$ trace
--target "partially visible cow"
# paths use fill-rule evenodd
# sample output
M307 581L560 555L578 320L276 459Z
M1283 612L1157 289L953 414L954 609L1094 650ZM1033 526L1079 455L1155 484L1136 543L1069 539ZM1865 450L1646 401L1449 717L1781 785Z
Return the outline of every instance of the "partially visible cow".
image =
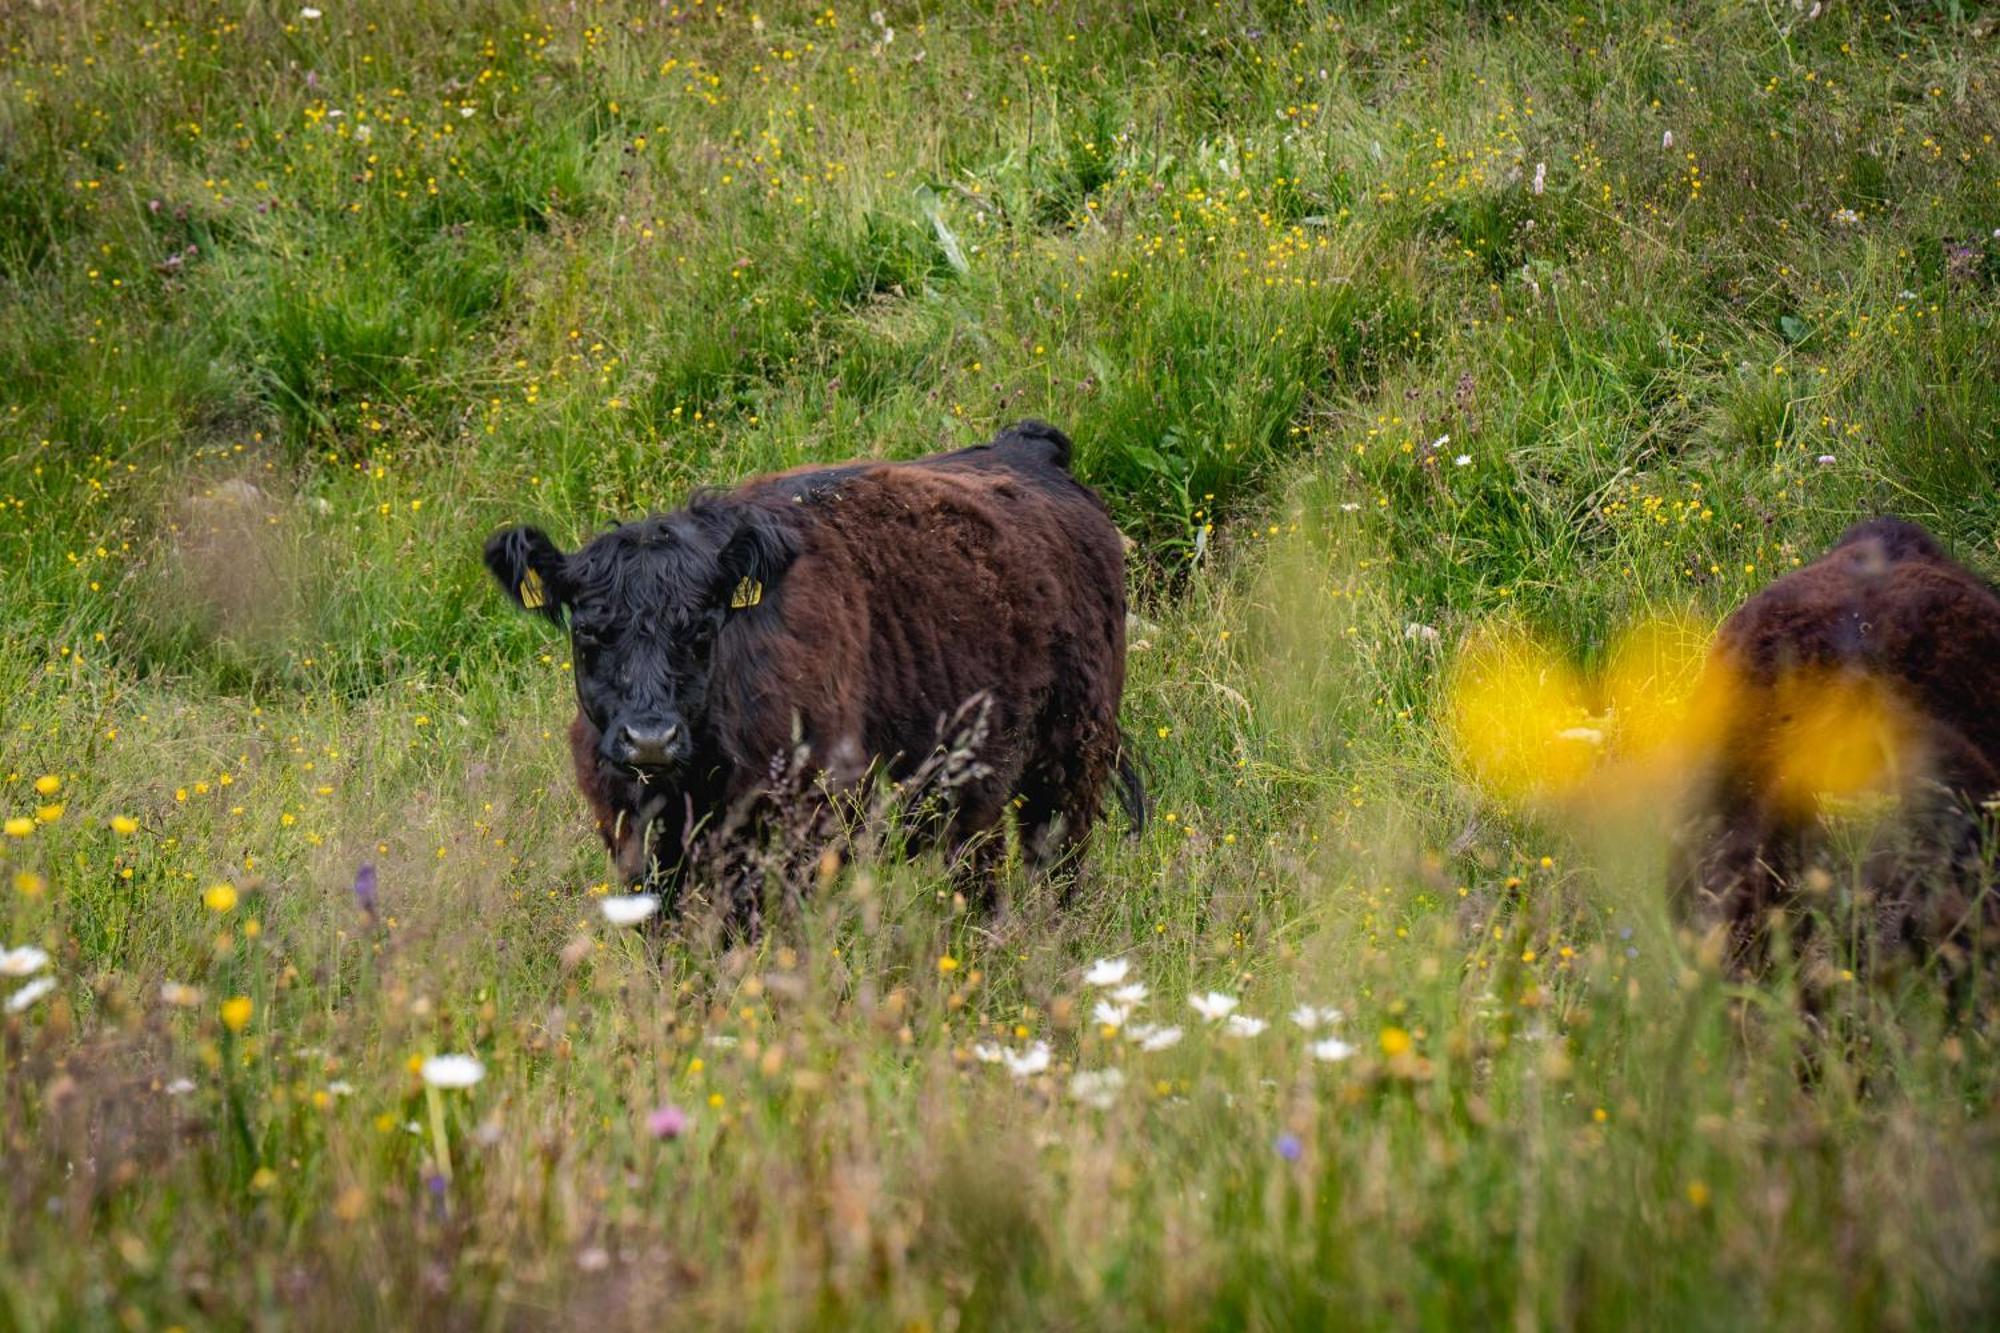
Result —
M699 493L681 510L620 526L567 554L536 528L509 528L488 540L485 563L516 602L570 628L579 710L569 736L577 775L620 876L631 883L675 881L705 839L754 836L778 774L802 753L822 790L852 790L872 775L903 780L941 748L974 737L977 752L951 777L941 832L954 865L987 895L1004 847L1003 815L1015 804L1025 857L1035 871L1074 865L1114 780L1134 824L1143 822L1143 790L1117 726L1125 670L1124 543L1098 496L1069 473L1071 442L1056 428L1030 420L1004 430L992 443L910 462L809 467L750 480L730 491ZM724 885L738 914L755 914L755 885Z
M1862 870L1867 945L1876 955L1907 949L1957 958L1998 924L1982 804L2000 794L2000 591L1954 562L1924 528L1890 517L1854 525L1821 559L1770 584L1724 622L1695 709L1711 756L1675 875L1681 906L1703 924L1726 923L1735 964L1752 970L1765 960L1773 912L1797 907L1802 893L1834 884L1818 860L1825 849L1820 816L1830 797L1887 808Z

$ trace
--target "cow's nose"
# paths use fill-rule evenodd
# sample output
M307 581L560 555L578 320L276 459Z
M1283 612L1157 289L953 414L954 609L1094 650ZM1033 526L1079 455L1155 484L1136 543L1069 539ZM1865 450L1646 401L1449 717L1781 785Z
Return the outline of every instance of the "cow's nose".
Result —
M686 749L682 728L676 723L627 725L620 728L619 741L622 759L626 763L637 767L664 766L677 762L683 757Z

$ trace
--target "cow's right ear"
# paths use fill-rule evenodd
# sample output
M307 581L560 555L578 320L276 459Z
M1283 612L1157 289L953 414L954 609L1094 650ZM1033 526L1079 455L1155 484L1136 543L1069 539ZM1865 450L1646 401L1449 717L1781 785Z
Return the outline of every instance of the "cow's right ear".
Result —
M488 539L484 551L485 564L516 604L560 624L569 599L565 554L538 528L526 526L502 530Z

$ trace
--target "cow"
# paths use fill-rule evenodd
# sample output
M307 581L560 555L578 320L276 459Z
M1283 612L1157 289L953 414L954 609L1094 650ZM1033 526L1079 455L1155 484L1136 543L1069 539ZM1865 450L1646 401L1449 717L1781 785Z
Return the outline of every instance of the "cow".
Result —
M1729 958L1738 972L1756 972L1767 963L1773 923L1835 883L1824 866L1822 813L1831 799L1883 809L1862 867L1863 943L1873 959L1939 955L1960 978L1967 949L1990 939L2000 916L1995 907L1984 805L2000 793L2000 591L1953 561L1922 526L1885 516L1856 524L1820 559L1777 580L1739 607L1721 627L1697 693L1694 715L1708 757L1676 852L1675 897L1685 916L1706 927L1723 926ZM1791 928L1800 944L1810 935L1810 917L1797 916Z
M682 509L617 526L568 554L535 527L509 527L486 542L485 563L512 600L570 630L578 710L568 736L575 773L620 879L675 891L699 855L767 832L781 774L802 758L817 800L934 771L941 748L973 746L955 767L926 840L941 838L955 874L990 905L1004 854L1004 815L1013 806L1029 870L1071 881L1112 784L1136 830L1144 825L1144 785L1118 722L1125 672L1126 601L1123 539L1099 496L1071 474L1072 443L1059 429L1031 419L1004 429L989 443L911 461L808 466L694 494ZM762 885L719 885L724 908L754 926Z

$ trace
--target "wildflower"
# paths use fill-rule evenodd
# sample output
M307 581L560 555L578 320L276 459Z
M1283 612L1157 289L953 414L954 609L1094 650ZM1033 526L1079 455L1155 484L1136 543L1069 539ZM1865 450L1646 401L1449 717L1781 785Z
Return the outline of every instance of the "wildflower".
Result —
M199 1005L203 997L203 991L198 987L174 981L164 982L159 993L163 1003L174 1007L191 1008Z
M1098 1110L1108 1110L1116 1101L1117 1095L1124 1085L1124 1076L1122 1071L1114 1067L1095 1071L1078 1071L1070 1080L1069 1091L1072 1099Z
M677 1139L686 1131L689 1121L687 1113L679 1107L671 1104L664 1104L650 1113L646 1121L648 1131L655 1139L670 1140Z
M4 822L4 831L7 836L15 838L26 838L33 833L35 826L33 819L18 816L9 818Z
M1003 1059L1005 1053L1001 1047L992 1043L976 1043L972 1048L972 1053L974 1057L983 1063L998 1063Z
M1690 1203L1697 1209L1706 1208L1711 1198L1711 1188L1703 1181L1698 1179L1689 1182L1686 1188L1686 1194Z
M936 965L940 974L946 974L958 969L959 961L954 957L948 954L939 956Z
M1675 141L1675 136L1671 129L1663 130L1661 147L1663 151L1670 150L1674 147Z
M1249 1038L1260 1035L1268 1026L1267 1020L1239 1014L1233 1014L1228 1017L1223 1030L1232 1037Z
M1328 1038L1311 1044L1308 1051L1314 1059L1322 1062L1335 1063L1347 1060L1356 1052L1354 1046L1338 1038Z
M181 1096L193 1091L196 1086L193 1081L185 1077L181 1077L173 1080L165 1085L164 1090L169 1096Z
M7 1014L17 1014L25 1010L55 988L56 982L52 977L44 976L28 982L13 993L7 1000L5 1006Z
M1344 1015L1338 1008L1301 1005L1292 1010L1289 1016L1292 1022L1301 1029L1309 1032L1323 1026L1329 1026L1339 1023Z
M1130 969L1130 961L1126 959L1097 959L1083 977L1084 984L1095 987L1109 988L1118 986L1125 981Z
M326 1088L327 1093L335 1097L343 1097L352 1095L355 1090L353 1085L345 1080L333 1080Z
M57 775L47 774L36 778L33 784L33 788L37 794L44 796L52 796L60 790L62 780Z
M203 900L208 909L219 914L228 912L234 909L238 901L238 892L234 886L226 882L213 885L204 892Z
M1182 1038L1183 1033L1181 1027L1141 1024L1129 1027L1126 1031L1127 1038L1136 1043L1142 1052L1156 1052L1166 1050L1177 1044Z
M137 820L129 816L120 814L112 817L108 824L114 832L122 836L128 836L138 831L139 825Z
M45 950L32 945L25 945L0 952L0 976L19 977L32 975L48 965L49 956Z
M1384 1055L1392 1058L1410 1052L1413 1043L1410 1034L1401 1028L1392 1026L1382 1029L1378 1038L1380 1047Z
M635 894L631 895L610 895L599 901L600 910L607 922L615 926L630 926L639 924L654 915L660 907L660 897L650 894Z
M1819 466L1831 466L1835 464L1837 458L1832 454L1824 454L1817 456L1816 461Z
M1110 999L1129 1010L1145 1002L1149 995L1148 987L1143 982L1134 982L1119 988L1111 992Z
M1286 1161L1295 1162L1301 1157L1303 1150L1302 1142L1296 1134L1284 1133L1278 1136L1274 1143L1275 1150Z
M1531 192L1536 196L1540 196L1544 193L1546 180L1546 164L1542 162L1537 162L1531 185Z
M1217 992L1210 992L1204 995L1189 996L1189 1003L1203 1018L1211 1022L1219 1021L1229 1015L1237 1006L1239 1002L1237 998Z
M35 818L37 822L45 824L55 822L60 819L65 810L64 803L57 802L43 805L37 808Z
M1018 1079L1024 1079L1046 1071L1052 1062L1052 1051L1045 1041L1037 1041L1021 1053L1003 1052L1002 1058L1010 1072Z
M352 891L357 907L372 920L376 916L378 904L377 873L373 864L365 863L357 869Z
M20 871L13 876L13 886L18 893L25 897L37 897L47 889L47 882L41 875L28 871Z
M237 996L224 1001L220 1009L220 1017L226 1028L232 1033L240 1032L249 1024L254 1012L254 1002L247 996Z
M471 1087L482 1081L485 1075L485 1066L476 1057L462 1054L444 1054L430 1057L422 1061L419 1067L420 1075L425 1083L433 1087L458 1089Z
M1408 622L1404 629L1404 639L1414 641L1420 641L1427 644L1437 644L1441 638L1440 632L1434 627L1416 622Z
M316 21L322 17L322 11L314 6L302 7L299 13L300 18L306 21Z
M1849 226L1859 225L1862 220L1860 214L1851 208L1841 208L1832 213L1831 220L1839 224Z

